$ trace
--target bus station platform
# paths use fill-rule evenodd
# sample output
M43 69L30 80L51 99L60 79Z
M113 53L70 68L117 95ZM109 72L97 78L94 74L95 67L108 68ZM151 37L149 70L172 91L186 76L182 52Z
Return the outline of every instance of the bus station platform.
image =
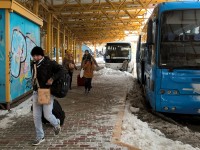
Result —
M87 150L91 149L96 150L126 150L128 147L123 147L118 145L113 142L114 135L116 131L116 125L120 111L124 106L127 93L127 78L120 79L108 74L104 76L104 72L100 71L96 72L94 77L92 81L92 86L91 93L87 94L84 93L84 86L77 86L77 75L79 71L74 71L72 90L70 90L65 98L58 100L66 114L65 122L62 127L62 131L58 136L54 136L53 127L47 124L43 125L45 133L45 137L46 141L42 143L38 146L32 146L32 142L35 138L35 130L34 126L32 113L31 111L26 115L15 118L14 117L12 121L16 123L11 127L0 130L0 150L23 149L27 150L32 149L39 149L54 150L65 149L69 150L73 149L78 150Z

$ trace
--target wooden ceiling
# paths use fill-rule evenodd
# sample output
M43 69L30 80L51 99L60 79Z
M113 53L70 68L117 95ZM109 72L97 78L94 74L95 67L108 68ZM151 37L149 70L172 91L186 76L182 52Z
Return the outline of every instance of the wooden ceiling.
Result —
M101 43L109 41L122 40L126 36L125 31L128 31L132 33L136 33L141 30L144 25L144 23L147 18L147 12L151 9L155 7L155 5L161 2L167 1L169 0L40 0L39 3L40 3L39 10L39 15L44 21L47 20L47 14L51 13L58 18L61 24L69 30L71 31L78 41L82 42ZM32 10L35 8L33 6L34 0L16 0L19 2L30 10Z

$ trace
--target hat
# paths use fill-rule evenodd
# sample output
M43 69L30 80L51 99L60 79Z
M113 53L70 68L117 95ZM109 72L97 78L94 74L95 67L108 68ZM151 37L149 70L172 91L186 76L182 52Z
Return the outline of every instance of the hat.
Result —
M42 48L37 46L36 46L32 49L31 54L31 56L38 55L44 56L44 52Z

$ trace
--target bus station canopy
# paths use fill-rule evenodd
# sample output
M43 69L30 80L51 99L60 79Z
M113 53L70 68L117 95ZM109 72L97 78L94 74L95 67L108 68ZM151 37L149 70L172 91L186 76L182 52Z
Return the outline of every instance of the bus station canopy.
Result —
M151 12L154 7L159 3L164 2L170 0L16 0L21 4L30 10L34 11L35 7L34 4L37 4L39 8L38 14L43 20L47 22L49 13L52 14L55 19L51 22L56 25L58 21L62 24L61 28L67 28L79 42L94 42L100 43L110 41L119 40L123 39L126 35L128 33L136 34L141 31L147 19L147 14Z

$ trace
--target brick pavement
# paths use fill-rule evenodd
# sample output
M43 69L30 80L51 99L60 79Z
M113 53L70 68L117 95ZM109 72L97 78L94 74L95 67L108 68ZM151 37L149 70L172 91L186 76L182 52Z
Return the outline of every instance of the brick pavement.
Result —
M17 123L13 126L4 130L2 128L0 131L0 149L26 149L24 150L35 149L60 150L60 149L75 150L124 150L128 149L116 145L111 142L112 139L113 129L115 125L120 106L122 106L124 102L124 96L126 93L126 86L124 81L119 81L117 78L113 79L111 75L104 77L98 74L93 79L93 87L91 93L87 95L84 94L84 87L76 87L76 78L77 72L75 72L73 80L72 90L70 90L66 98L60 99L59 100L66 114L65 124L62 127L62 133L58 136L54 137L52 127L49 125L44 125L45 135L46 141L40 145L35 147L30 144L35 137L35 133L32 116L32 113L22 117L16 118L13 120Z

